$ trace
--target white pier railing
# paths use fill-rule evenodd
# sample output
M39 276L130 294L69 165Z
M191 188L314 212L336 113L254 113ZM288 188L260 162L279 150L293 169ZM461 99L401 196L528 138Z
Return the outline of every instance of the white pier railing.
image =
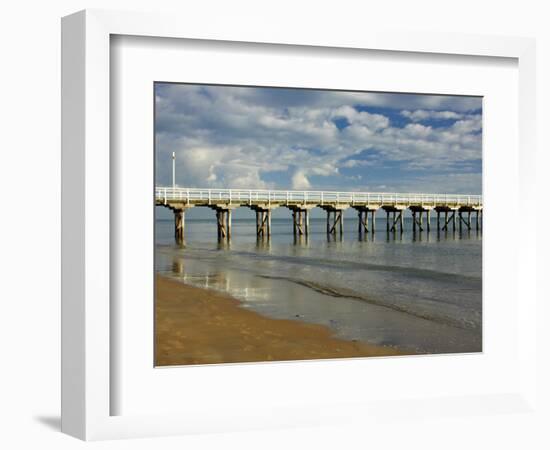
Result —
M372 204L387 205L398 204L407 206L412 205L455 205L482 206L482 195L458 194L399 193L365 192L309 191L290 190L226 189L208 189L158 186L155 190L155 197L157 202L180 201L196 204L229 203L245 204L262 203L293 204L311 204L324 205L345 203L350 205L357 204Z

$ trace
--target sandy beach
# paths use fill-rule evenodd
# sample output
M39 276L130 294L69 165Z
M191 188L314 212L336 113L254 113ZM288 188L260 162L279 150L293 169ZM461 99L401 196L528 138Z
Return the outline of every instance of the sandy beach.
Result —
M155 366L293 360L399 355L397 349L338 339L334 337L330 329L323 326L291 320L273 319L241 307L239 301L221 293L187 285L156 274L155 324Z

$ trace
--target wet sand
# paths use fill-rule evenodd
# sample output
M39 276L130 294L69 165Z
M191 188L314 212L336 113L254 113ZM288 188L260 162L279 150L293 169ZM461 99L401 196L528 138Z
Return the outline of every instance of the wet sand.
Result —
M291 320L272 319L242 307L239 301L221 293L187 285L156 274L155 324L155 366L248 362L297 360L397 355L401 353L395 348L371 345L361 342L347 341L334 337L330 329L324 326Z

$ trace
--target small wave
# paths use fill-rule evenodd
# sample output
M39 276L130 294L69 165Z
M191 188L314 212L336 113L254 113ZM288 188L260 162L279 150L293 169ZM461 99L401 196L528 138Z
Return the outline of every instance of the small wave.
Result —
M362 295L350 289L343 288L326 285L316 282L289 277L274 276L266 275L257 275L258 277L267 279L288 281L308 288L325 295L337 298L345 298L362 301L377 306L387 308L422 319L438 323L463 329L472 329L477 328L476 324L467 321L446 317L438 316L424 312L413 310L404 305L399 305L394 303L390 303L368 296Z
M431 281L449 282L454 283L459 282L462 284L466 283L472 285L476 288L481 285L482 280L480 276L461 274L430 269L393 265L372 263L346 259L330 259L297 255L288 256L286 255L266 254L259 252L253 252L238 250L232 250L232 257L238 256L252 259L261 260L283 262L289 264L305 265L310 266L317 267L321 266L340 270L344 269L353 270L365 270L394 273L415 278L428 279ZM197 248L197 253L194 255L188 251L186 256L198 259L217 259L221 256L216 250L210 249Z

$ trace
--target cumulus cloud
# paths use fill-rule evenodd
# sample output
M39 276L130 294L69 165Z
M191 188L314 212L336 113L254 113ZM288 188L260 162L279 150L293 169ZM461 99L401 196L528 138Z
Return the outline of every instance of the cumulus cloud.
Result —
M387 167L398 167L393 176L404 178L403 171L426 171L423 181L445 173L457 174L474 171L480 172L481 146L481 99L473 97L366 93L264 88L248 88L175 84L158 84L156 90L156 160L158 184L170 184L170 156L172 151L177 153L177 182L181 185L199 187L321 189L330 185L340 190L362 190L369 186L360 183ZM448 120L443 126L430 126L428 120ZM394 122L393 116L405 118L408 122L398 126ZM399 182L391 183L384 181L385 186L398 186Z
M461 119L466 115L462 113L458 113L454 111L444 111L426 110L421 109L413 111L402 110L400 114L414 122L420 122L428 120L456 120Z
M311 185L303 170L298 170L293 174L292 179L292 189L299 190L310 189Z

